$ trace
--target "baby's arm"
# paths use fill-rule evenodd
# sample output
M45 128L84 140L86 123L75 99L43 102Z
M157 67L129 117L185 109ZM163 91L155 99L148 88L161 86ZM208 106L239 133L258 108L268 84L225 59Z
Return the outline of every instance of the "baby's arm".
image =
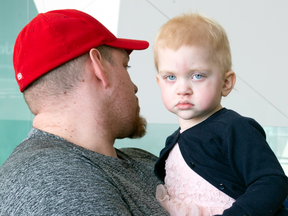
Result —
M231 166L235 174L243 183L247 189L246 189L245 193L238 197L232 207L224 211L223 215L236 215L240 213L254 216L259 215L274 215L281 206L288 195L288 182L285 174L275 155L270 148L266 141L264 132L262 128L258 123L251 119L247 121L247 119L243 119L243 121L237 123L237 127L231 127L229 132L227 132L227 142L231 142L228 144L227 153Z

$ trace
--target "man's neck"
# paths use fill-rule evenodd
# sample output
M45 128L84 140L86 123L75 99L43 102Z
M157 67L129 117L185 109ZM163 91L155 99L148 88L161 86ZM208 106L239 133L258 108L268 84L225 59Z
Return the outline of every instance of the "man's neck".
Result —
M93 116L86 116L85 113L74 113L73 117L70 112L65 112L71 114L68 117L64 112L58 113L53 113L45 112L40 114L36 115L33 121L33 127L58 136L63 138L70 142L85 148L104 155L108 156L117 157L116 151L114 147L113 147L115 139L111 139L111 134L107 134L107 131L100 127L101 124L96 125L92 123L89 119L93 119Z

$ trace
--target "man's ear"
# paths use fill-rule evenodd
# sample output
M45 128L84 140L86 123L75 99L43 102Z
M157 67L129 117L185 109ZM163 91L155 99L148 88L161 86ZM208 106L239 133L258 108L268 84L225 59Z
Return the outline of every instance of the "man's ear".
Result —
M224 78L224 83L222 87L222 96L225 97L231 92L234 87L234 86L236 82L236 76L234 72L233 71L229 71L225 73Z
M105 88L107 88L109 85L108 76L103 66L103 59L100 53L97 49L94 48L89 51L89 56L92 63L92 66L94 74L100 82L102 82Z

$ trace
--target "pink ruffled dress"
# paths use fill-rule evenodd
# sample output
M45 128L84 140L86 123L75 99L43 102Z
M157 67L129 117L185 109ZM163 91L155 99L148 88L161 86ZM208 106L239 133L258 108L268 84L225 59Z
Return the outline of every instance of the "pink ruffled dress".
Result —
M232 204L236 201L212 185L192 170L185 162L181 154L178 144L176 144L170 153L166 161L165 170L166 168L165 185L158 185L156 192L156 197L163 207L169 212L171 216L211 216L217 214L222 214L224 210L232 206Z

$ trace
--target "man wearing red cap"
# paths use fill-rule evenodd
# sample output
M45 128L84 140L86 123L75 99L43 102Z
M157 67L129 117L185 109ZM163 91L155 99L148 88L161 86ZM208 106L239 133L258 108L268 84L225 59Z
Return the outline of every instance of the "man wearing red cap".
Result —
M15 43L13 58L15 77L27 103L31 111L35 116L32 129L25 140L17 146L11 155L0 168L0 215L167 215L166 211L159 205L155 198L155 190L160 181L153 173L153 167L157 158L149 153L139 149L126 149L118 150L113 147L115 139L128 137L133 138L141 137L145 135L146 121L139 114L140 110L136 96L137 88L131 80L127 71L129 55L133 50L146 49L149 44L145 41L122 39L117 38L95 19L87 14L76 10L57 10L38 15L31 22L27 24L19 34Z

